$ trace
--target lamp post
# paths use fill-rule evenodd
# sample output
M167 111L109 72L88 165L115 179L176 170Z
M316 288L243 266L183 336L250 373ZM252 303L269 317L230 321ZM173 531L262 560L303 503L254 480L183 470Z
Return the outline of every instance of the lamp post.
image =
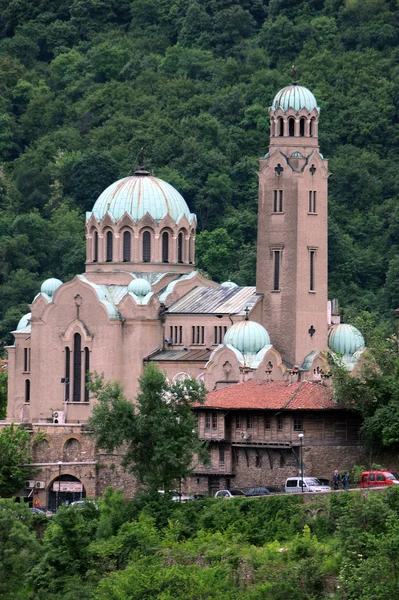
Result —
M300 440L300 462L301 482L301 489L302 493L304 492L303 485L303 440L304 434L299 432L298 437Z
M56 498L56 509L57 511L59 507L59 503L60 485L60 481L61 471L62 461L58 461L58 484Z

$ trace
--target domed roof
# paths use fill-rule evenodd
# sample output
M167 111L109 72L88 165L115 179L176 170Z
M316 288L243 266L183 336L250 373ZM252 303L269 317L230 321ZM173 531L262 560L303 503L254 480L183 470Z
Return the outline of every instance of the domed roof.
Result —
M43 293L51 297L53 296L55 292L63 283L61 280L54 278L49 278L42 283L40 292Z
M302 108L306 108L309 112L315 109L318 111L320 110L315 97L311 91L305 87L295 84L293 84L284 88L277 93L274 99L271 108L276 110L280 107L285 113L290 107L299 112Z
M17 331L20 330L21 330L29 326L30 324L31 317L31 313L27 313L21 318L17 326Z
M138 278L131 281L128 286L128 292L137 295L135 296L143 297L152 291L151 284L146 280L142 278Z
M221 286L229 288L235 288L239 286L235 283L229 280L230 281L226 281L222 283L221 282Z
M328 338L328 343L329 347L333 352L345 355L352 355L359 350L364 348L365 346L364 338L358 329L351 325L347 324L338 324L333 326L330 330Z
M94 204L92 211L97 220L100 220L108 213L117 221L127 212L136 222L149 213L155 221L161 221L167 214L176 222L184 215L190 222L193 217L184 199L178 191L168 183L158 178L151 176L145 172L124 178L115 182L105 189Z
M228 329L225 335L223 343L231 345L242 353L256 353L258 352L267 345L270 345L270 338L266 329L258 323L248 320L244 320L234 324L233 326Z

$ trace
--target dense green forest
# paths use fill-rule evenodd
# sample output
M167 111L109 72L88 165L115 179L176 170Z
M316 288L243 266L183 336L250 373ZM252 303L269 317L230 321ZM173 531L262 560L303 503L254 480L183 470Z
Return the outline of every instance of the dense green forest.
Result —
M321 107L320 142L323 154L330 159L330 292L350 312L366 310L387 321L398 304L399 270L399 139L398 116L399 90L398 8L395 0L50 0L0 0L0 343L11 341L9 334L46 277L53 276L65 280L84 270L84 213L108 184L132 171L141 147L145 147L152 172L177 187L198 217L197 263L218 281L230 278L240 284L255 284L258 158L267 152L269 130L268 109L277 90L290 83L290 65L295 61L300 83L312 89Z
M397 568L399 535L399 490L393 485L389 491L372 492L367 496L357 492L322 495L305 504L300 495L228 500L209 499L180 505L163 496L124 500L121 494L110 489L99 503L88 502L84 507L61 507L55 516L32 515L26 505L0 498L0 595L3 600L76 600L267 600L392 600L399 595L399 577Z

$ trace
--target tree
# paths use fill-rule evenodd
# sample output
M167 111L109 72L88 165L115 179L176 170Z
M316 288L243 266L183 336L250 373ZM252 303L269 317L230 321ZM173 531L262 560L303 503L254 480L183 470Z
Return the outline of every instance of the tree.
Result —
M194 466L194 455L199 454L202 461L207 460L203 443L199 441L192 406L204 402L205 389L202 383L190 378L169 384L164 374L151 362L139 379L139 389L136 406L124 397L122 388L118 382L104 382L103 375L94 374L91 378L90 389L98 402L89 421L89 426L94 430L97 446L110 452L123 447L123 466L136 476L138 482L151 491L161 488L167 491L191 473Z
M33 459L30 453L30 434L24 429L13 424L3 428L0 432L0 497L10 496L21 488L24 482L28 477L32 470L29 466Z
M0 420L5 419L6 415L7 401L7 392L8 378L8 374L7 370L1 370L0 366Z

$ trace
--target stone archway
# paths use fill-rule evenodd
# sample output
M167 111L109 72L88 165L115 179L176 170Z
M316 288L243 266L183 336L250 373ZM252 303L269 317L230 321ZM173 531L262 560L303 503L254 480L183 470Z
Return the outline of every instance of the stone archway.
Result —
M70 504L81 499L86 497L86 491L82 482L75 476L67 474L63 474L60 476L55 478L50 484L48 494L48 508L53 511L55 511L63 504Z

